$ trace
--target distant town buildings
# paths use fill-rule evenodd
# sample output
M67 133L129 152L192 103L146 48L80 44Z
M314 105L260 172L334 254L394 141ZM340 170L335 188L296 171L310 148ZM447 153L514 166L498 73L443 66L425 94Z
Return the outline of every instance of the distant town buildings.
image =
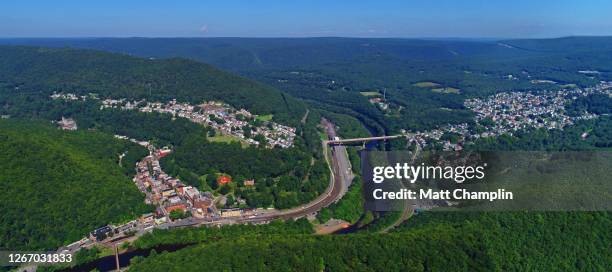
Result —
M216 209L213 204L213 195L209 192L201 192L195 187L183 184L180 180L165 173L161 168L159 162L160 154L166 155L171 152L166 149L157 150L153 149L151 154L136 164L137 175L133 179L137 186L146 196L145 203L157 206L157 217L167 217L173 211L180 210L191 214L198 217L203 217L207 215L217 213Z
M57 123L61 129L66 130L77 130L77 124L75 120L71 118L68 118L62 117L60 121L57 122Z
M610 83L604 82L594 87L582 89L581 88L565 89L554 91L543 91L535 93L527 92L511 92L499 93L484 99L469 99L464 102L465 106L476 113L476 123L483 126L486 130L479 135L485 137L497 136L503 134L511 134L516 131L529 128L562 129L566 126L571 125L578 120L596 118L595 114L585 112L578 116L569 117L565 112L565 105L581 96L587 96L596 93L605 93L610 95Z
M207 126L212 128L223 135L233 136L241 141L249 144L258 146L262 145L261 141L264 141L265 147L272 148L276 147L285 148L289 148L293 146L296 135L296 129L292 127L279 124L271 121L258 119L257 116L244 109L235 109L229 105L221 102L211 101L204 102L199 105L192 105L188 103L179 103L175 99L165 103L159 102L149 102L145 100L133 101L129 101L126 99L115 99L109 98L101 101L100 109L113 108L117 108L125 110L137 110L143 112L154 112L171 114L172 116L185 118L193 122ZM50 97L55 100L59 99L69 101L83 101L87 99L98 99L93 93L86 96L80 96L69 93L54 93Z
M475 120L478 130L465 123L459 124L448 124L439 128L428 131L411 133L404 132L407 136L409 141L417 144L422 147L431 142L441 143L445 150L461 150L467 141L485 137L496 137L504 134L513 135L516 131L534 128L555 129L561 129L580 120L596 118L596 114L584 112L578 116L568 116L565 111L565 105L576 99L598 93L612 96L612 82L602 82L594 87L563 89L556 91L524 92L503 92L481 99L482 98L465 99L464 106L476 113ZM450 133L459 137L455 143L442 137L445 133ZM588 137L588 133L581 135L583 139Z

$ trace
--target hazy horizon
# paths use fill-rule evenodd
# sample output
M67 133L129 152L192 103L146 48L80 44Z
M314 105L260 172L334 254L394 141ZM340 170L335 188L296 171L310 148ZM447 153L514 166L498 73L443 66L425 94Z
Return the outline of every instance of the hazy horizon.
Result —
M547 38L571 36L612 36L612 18L607 12L612 9L612 2L599 0L573 1L568 0L516 1L489 1L477 0L455 1L450 0L430 1L412 1L384 0L373 2L340 0L336 1L302 0L287 2L268 0L256 1L233 0L220 2L209 2L189 0L177 2L157 1L121 1L113 0L97 2L67 0L49 1L25 0L16 2L0 2L0 38L83 38L88 37L105 38L146 37L166 38L177 37L223 37L266 38L285 37L290 38L323 37L447 39L462 39L469 38L484 39Z
M16 37L0 36L0 39L10 40L43 39L59 39L57 40L66 39L382 39L415 40L455 40L478 41L490 41L530 39L554 39L577 38L605 38L612 37L612 34L608 35L574 35L562 36L540 37L455 37L380 37L341 36L305 36L301 37L281 36L261 36L210 36L206 37L192 36L99 36L47 37L42 36L22 37Z

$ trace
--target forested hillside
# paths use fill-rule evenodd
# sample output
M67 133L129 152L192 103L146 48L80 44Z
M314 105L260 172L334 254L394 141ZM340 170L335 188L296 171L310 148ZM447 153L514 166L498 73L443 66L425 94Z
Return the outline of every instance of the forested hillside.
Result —
M144 204L144 197L130 180L135 162L147 154L146 149L126 141L119 141L108 135L90 131L64 132L45 122L29 120L0 120L0 191L0 206L2 210L0 217L0 248L13 250L40 249L52 249L79 240L95 228L111 223L117 223L133 219L153 209ZM122 158L119 165L119 156L125 152L126 156Z
M455 213L449 214L429 213L411 219L412 223L399 231L389 234L356 234L325 236L288 235L278 236L273 235L255 238L225 239L147 258L131 266L130 271L174 271L197 270L205 267L207 271L285 271L287 267L301 271L551 271L555 270L572 271L605 271L609 267L610 259L608 247L611 238L609 232L612 222L606 213Z
M326 164L321 160L319 136L316 129L319 119L315 113L305 116L305 107L301 102L273 88L223 72L204 64L181 59L161 60L142 59L118 54L84 50L0 46L0 67L4 68L0 73L0 114L16 118L37 118L51 121L69 117L75 119L79 128L126 136L139 140L149 141L157 147L168 146L174 149L173 154L162 162L166 172L204 190L217 192L231 197L225 206L232 207L242 206L287 208L310 201L323 192L329 182ZM196 103L212 99L219 100L239 107L244 107L254 113L267 113L276 121L286 123L297 128L297 135L292 148L265 149L241 145L236 138L228 142L215 142L207 139L217 134L210 128L167 113L148 113L116 109L101 109L100 99L89 99L68 101L59 99L53 100L49 96L54 90L79 94L96 93L98 97L145 99L149 101L182 100ZM220 175L230 175L235 182L218 189L216 178ZM245 179L255 179L257 186L247 187L243 185Z
M294 123L306 112L303 104L271 87L221 71L203 63L181 59L171 59L161 60L137 58L124 55L89 50L59 49L28 47L0 46L0 86L9 87L14 95L25 93L39 93L48 95L55 91L71 92L79 94L96 93L103 97L138 99L145 98L151 101L165 101L173 99L195 103L199 103L205 100L221 100L238 108L245 108L257 114L273 114L277 121Z

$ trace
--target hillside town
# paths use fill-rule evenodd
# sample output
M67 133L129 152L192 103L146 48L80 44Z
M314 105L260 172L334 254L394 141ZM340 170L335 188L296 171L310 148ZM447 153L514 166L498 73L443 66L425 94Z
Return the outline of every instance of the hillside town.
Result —
M296 135L296 129L267 120L251 113L244 109L236 109L225 103L216 101L207 101L195 106L188 103L181 103L174 100L165 103L159 102L149 102L145 100L133 101L129 101L126 99L112 99L108 98L101 101L100 110L107 109L137 110L141 112L153 112L170 114L174 117L178 117L185 118L195 123L210 127L222 135L234 137L244 143L251 145L272 148L276 147L283 148L289 148L293 146ZM76 101L84 101L88 99L98 99L95 94L83 95L79 96L71 93L56 93L51 94L51 98L55 100Z
M162 170L158 159L170 153L170 150L162 149L146 157L141 161L137 163L137 173L133 180L139 189L146 195L145 202L156 206L156 216L158 223L162 223L169 219L179 219L177 218L171 218L175 213L178 218L190 215L198 218L202 218L206 216L216 214L216 209L213 203L213 195L209 192L201 192L197 188L183 184L180 180L167 174ZM173 210L177 212L172 214Z
M102 103L101 109L108 108L120 108L126 110L138 110L142 112L154 112L171 114L174 116L185 118L193 122L214 128L223 135L228 135L236 137L243 141L255 146L264 145L269 148L277 147L286 148L292 147L295 137L295 128L282 125L274 122L258 120L257 116L244 109L236 110L229 105L221 102L209 101L196 106L186 103L180 103L175 100L172 100L166 103L156 102L148 102L144 100L131 102L124 99L104 99Z
M216 199L212 192L204 192L193 186L184 184L180 179L169 175L162 170L159 160L173 152L166 147L159 149L152 145L149 141L133 139L122 135L114 135L115 138L132 142L149 149L149 154L135 164L136 172L133 181L137 187L145 196L144 203L155 206L155 212L144 214L137 219L118 225L109 224L91 231L88 236L62 248L59 250L75 250L79 248L92 246L97 243L104 243L128 239L151 231L155 228L165 229L182 225L181 220L187 220L184 224L191 225L195 222L209 222L227 219L250 218L254 215L266 213L261 209L218 209L215 204ZM216 181L221 185L232 182L231 177L221 175ZM245 184L254 185L254 180L244 180Z
M465 107L475 112L475 124L480 129L473 129L467 123L457 124L449 124L438 129L422 132L406 133L409 141L423 147L429 142L436 142L442 144L444 150L461 150L463 143L483 137L496 137L504 134L513 135L516 131L535 128L554 129L561 129L580 120L596 118L596 114L584 112L577 116L568 116L565 111L565 106L573 100L598 93L612 96L612 82L602 82L594 87L583 88L563 89L556 91L544 91L535 93L529 92L502 92L483 99L478 98L466 99L464 103ZM446 134L456 135L459 139L454 142L441 138Z

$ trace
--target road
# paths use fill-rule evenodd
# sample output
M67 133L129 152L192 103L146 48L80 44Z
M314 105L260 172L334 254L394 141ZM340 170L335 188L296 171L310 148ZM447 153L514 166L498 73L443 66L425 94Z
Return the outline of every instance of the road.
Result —
M304 124L305 124L310 111L308 110L310 109L306 109L306 111L304 115L301 120L301 123Z
M402 212L400 216L397 220L379 232L384 233L386 233L391 230L397 227L402 223L408 219L413 215L415 211L415 207L417 207L416 201L407 199L403 202ZM411 164L414 164L416 161L416 159L420 153L420 146L416 144L416 149L413 154L411 158Z

